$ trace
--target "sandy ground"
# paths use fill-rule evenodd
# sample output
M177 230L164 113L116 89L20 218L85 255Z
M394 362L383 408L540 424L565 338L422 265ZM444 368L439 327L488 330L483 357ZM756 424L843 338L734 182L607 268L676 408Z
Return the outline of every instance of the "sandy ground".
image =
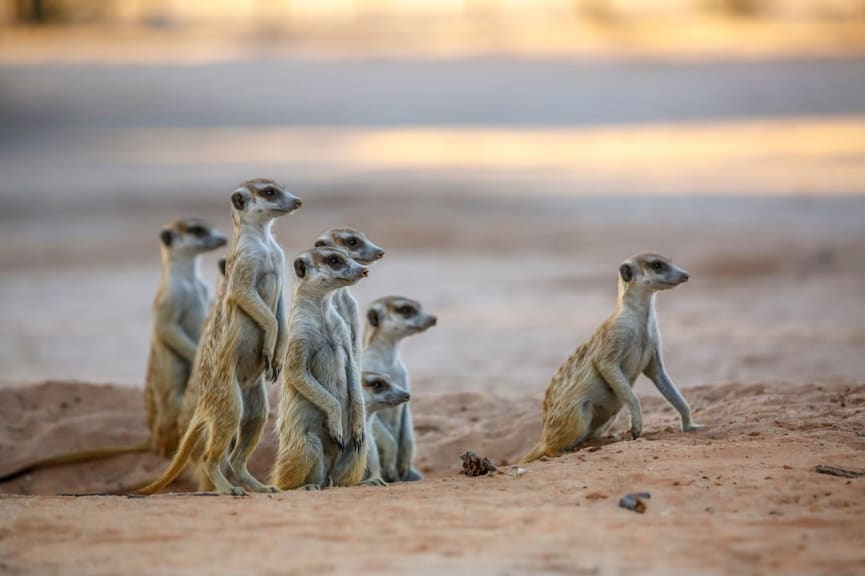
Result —
M458 453L470 447L502 464L526 450L537 434L537 398L510 399L470 393L425 396L416 403L421 465L430 478L419 484L239 498L162 495L149 498L52 496L48 497L7 496L0 499L0 569L8 573L289 573L535 574L858 573L865 559L864 479L847 479L815 473L818 463L863 469L865 385L774 383L700 386L688 394L707 430L688 436L677 431L672 410L655 397L644 400L647 423L645 437L534 464L518 477L511 467L492 477L469 478L458 475ZM81 439L100 442L142 435L141 401L134 390L59 382L2 391L4 453L26 451L53 437L55 446L71 445ZM155 472L161 465L155 457L131 457L97 465L32 475L4 488L26 493L112 489ZM633 491L650 491L647 511L642 516L616 506L620 496ZM273 446L268 438L257 454L254 471L264 471ZM26 439L20 444L10 451L9 440Z
M148 499L57 496L119 488L153 476L165 463L146 454L34 473L0 487L0 573L305 573L855 574L865 561L865 481L817 474L818 463L865 470L865 170L862 59L845 58L718 62L515 60L494 58L446 61L260 60L215 66L13 65L0 67L0 119L11 128L0 135L0 474L35 457L93 445L131 442L146 436L140 393L151 323L150 303L159 281L158 229L176 216L199 215L227 230L226 195L241 178L267 174L285 181L304 199L303 211L275 226L276 236L288 254L298 252L328 226L356 225L388 251L355 292L362 305L389 292L415 297L440 318L436 328L405 343L419 442L418 463L429 479L420 484L231 498L162 495ZM644 378L636 385L646 411L645 437L532 465L516 479L507 467L539 437L539 402L551 374L614 306L616 267L626 255L649 250L666 253L693 274L690 283L657 298L668 369L708 428L694 435L678 433L674 415ZM468 448L494 459L506 472L488 479L459 476L459 455ZM653 494L644 516L617 507L622 494L645 490ZM255 456L254 471L263 476L273 455L269 437ZM215 275L215 254L201 264L212 285Z
M404 345L412 374L419 466L429 479L417 485L345 489L238 499L163 495L144 500L110 496L78 498L56 494L116 490L152 477L166 464L154 455L132 455L105 462L37 472L0 486L0 571L11 573L377 573L585 574L857 573L865 559L865 479L841 479L814 472L818 463L865 470L865 391L862 349L865 340L863 202L860 198L692 198L497 200L432 200L421 194L389 208L386 201L341 204L348 222L358 222L390 251L357 292L362 304L383 293L398 292L418 297L441 318L438 327ZM46 263L20 263L3 280L3 364L16 377L0 388L0 473L38 457L87 446L133 442L146 437L140 383L149 331L149 300L159 272L151 248L129 244L129 236L147 238L164 216L157 210L131 222L97 264L85 248L106 231L96 223L77 245L63 240L86 221L73 214L56 221L57 238L44 247ZM615 263L645 246L670 253L693 273L692 282L658 298L668 369L689 398L705 431L688 435L677 432L675 415L645 379L637 384L646 413L645 437L534 464L518 479L506 468L537 441L541 395L554 369L614 306ZM276 230L288 250L323 229L330 213L309 200L300 215ZM504 466L505 474L473 480L459 475L459 454L470 448ZM632 491L649 491L653 496L644 516L617 507L618 498ZM264 477L272 461L273 445L269 436L254 457L253 471ZM86 381L28 384L59 374L75 374ZM58 262L49 254L55 246L65 254Z

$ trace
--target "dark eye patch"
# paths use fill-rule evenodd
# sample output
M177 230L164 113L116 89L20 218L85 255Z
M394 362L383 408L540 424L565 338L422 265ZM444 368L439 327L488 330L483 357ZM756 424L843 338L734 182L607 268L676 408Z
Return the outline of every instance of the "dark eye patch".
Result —
M356 237L350 237L347 241L348 245L353 247L358 245L359 241Z
M655 261L651 263L651 267L654 271L658 272L662 272L666 269L666 265L664 262L660 261Z
M197 237L201 237L205 236L208 232L206 228L202 226L198 225L192 225L187 228L187 232Z
M399 314L405 317L411 317L417 314L417 312L414 307L408 305L404 305L397 308L396 311Z
M343 259L337 256L331 256L328 260L328 264L332 267L337 267L343 265L344 263Z

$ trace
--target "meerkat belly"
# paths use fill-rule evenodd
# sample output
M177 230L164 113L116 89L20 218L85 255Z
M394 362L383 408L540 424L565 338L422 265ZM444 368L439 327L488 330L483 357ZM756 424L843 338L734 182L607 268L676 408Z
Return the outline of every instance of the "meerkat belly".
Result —
M190 302L190 306L185 310L181 319L181 326L190 339L197 343L200 339L207 313L206 302L196 301Z
M348 406L348 383L346 377L346 367L348 360L345 350L331 342L326 342L312 359L312 370L321 384L332 394L343 409L343 426L347 426L349 422L348 418L350 413Z
M633 385L638 376L646 369L651 359L652 351L648 344L648 339L641 339L634 344L622 359L620 367L631 385Z
M261 298L271 311L275 312L281 289L279 274L274 270L265 273L261 275L256 287Z
M265 368L262 355L263 337L263 332L256 322L250 317L241 311L237 311L230 320L231 326L225 333L232 339L227 343L235 365L235 375L241 386L254 384Z

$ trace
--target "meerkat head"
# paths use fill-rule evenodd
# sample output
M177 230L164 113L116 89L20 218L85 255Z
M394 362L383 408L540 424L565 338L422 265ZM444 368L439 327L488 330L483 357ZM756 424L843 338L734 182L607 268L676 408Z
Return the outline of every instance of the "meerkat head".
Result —
M655 254L647 253L634 256L626 260L619 268L619 282L626 290L635 287L652 292L669 289L688 281L689 277L688 272L672 263L671 259Z
M391 379L388 375L381 373L369 371L362 372L362 382L364 401L368 416L385 408L394 407L409 401L410 399L410 393L403 388L393 383Z
M325 247L317 247L303 252L296 256L293 262L293 267L298 286L305 286L313 290L325 293L340 288L352 285L368 275L368 269L350 258L347 253L337 248Z
M255 224L265 224L276 218L294 212L302 206L302 200L287 191L285 187L270 179L259 178L246 181L242 184L231 194L232 216L237 221Z
M369 264L382 258L385 254L384 250L369 240L365 234L353 228L333 228L323 233L315 242L315 247L321 247L326 246L340 248L346 251L353 259L362 264Z
M160 238L162 245L162 249L173 256L188 257L193 257L205 252L211 251L226 245L228 239L214 227L200 219L191 218L189 219L179 220L162 229L160 233Z
M433 315L424 312L420 303L408 298L397 296L390 296L377 299L370 306L367 312L367 322L374 331L389 335L397 339L403 338L426 330L437 323L437 318Z

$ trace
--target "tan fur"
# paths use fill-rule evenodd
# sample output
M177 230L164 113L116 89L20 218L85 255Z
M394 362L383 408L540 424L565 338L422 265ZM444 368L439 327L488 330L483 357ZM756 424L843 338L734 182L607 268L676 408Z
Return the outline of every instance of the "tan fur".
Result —
M52 457L31 463L0 478L2 482L42 468L71 464L106 458L128 453L152 451L160 456L171 456L176 449L179 437L177 433L177 421L210 298L208 289L198 270L199 255L225 245L227 239L217 230L200 219L186 219L177 221L161 230L162 277L153 305L154 322L145 382L145 405L150 436L146 441L130 445L94 448Z
M368 239L364 233L352 228L343 227L326 230L316 241L314 247L330 246L344 250L354 260L360 264L365 265L371 264L382 258L385 253L381 248ZM346 323L349 330L355 359L361 361L360 323L357 302L348 287L335 290L333 301L336 310ZM356 368L360 371L360 365Z
M387 374L394 384L410 392L410 381L407 369L400 355L400 343L404 338L424 331L437 323L436 317L424 312L419 302L398 295L376 299L367 310L364 340L363 363L364 369ZM413 466L415 447L414 433L410 403L395 407L382 409L373 419L373 427L384 480L388 482L421 480L422 476Z
M545 395L542 414L543 424L542 440L521 461L526 464L543 456L555 457L578 447L587 440L601 437L606 434L621 408L627 405L631 418L631 434L636 439L642 432L642 417L639 400L632 390L633 383L641 373L652 379L661 393L680 413L683 431L693 431L702 427L691 421L691 408L667 375L663 365L660 336L654 307L655 291L671 288L688 280L688 274L664 257L654 254L641 254L628 259L619 267L619 293L616 310L602 324L588 341L579 347L555 373Z
M366 472L362 484L373 486L387 485L382 476L378 449L376 449L376 429L375 422L379 422L375 417L376 413L386 408L393 408L410 401L410 395L408 391L392 382L391 378L385 374L365 370L362 374L363 391L366 414L366 434L370 447L368 452ZM384 452L389 456L396 453L396 447L394 442L390 452Z
M181 473L190 459L201 453L202 467L216 490L224 494L244 494L243 488L231 484L226 476L226 470L253 491L276 491L253 478L247 469L247 460L259 439L267 418L267 397L262 375L273 381L280 372L286 344L284 297L282 293L284 258L270 231L273 220L297 209L301 201L271 180L257 179L243 183L231 196L234 231L233 246L227 258L227 277L221 282L215 307L207 322L194 369L197 386L197 404L172 464L160 479L141 490L141 494L152 494L164 488ZM229 446L233 440L234 446L229 458Z
M292 305L289 321L289 343L281 385L282 395L278 411L277 432L279 444L276 462L271 473L271 481L281 489L317 489L330 485L349 486L361 483L366 467L368 444L365 432L365 413L361 381L346 324L335 309L332 296L336 290L353 284L367 275L367 269L352 260L344 251L328 247L320 247L300 253L293 262L295 277Z

